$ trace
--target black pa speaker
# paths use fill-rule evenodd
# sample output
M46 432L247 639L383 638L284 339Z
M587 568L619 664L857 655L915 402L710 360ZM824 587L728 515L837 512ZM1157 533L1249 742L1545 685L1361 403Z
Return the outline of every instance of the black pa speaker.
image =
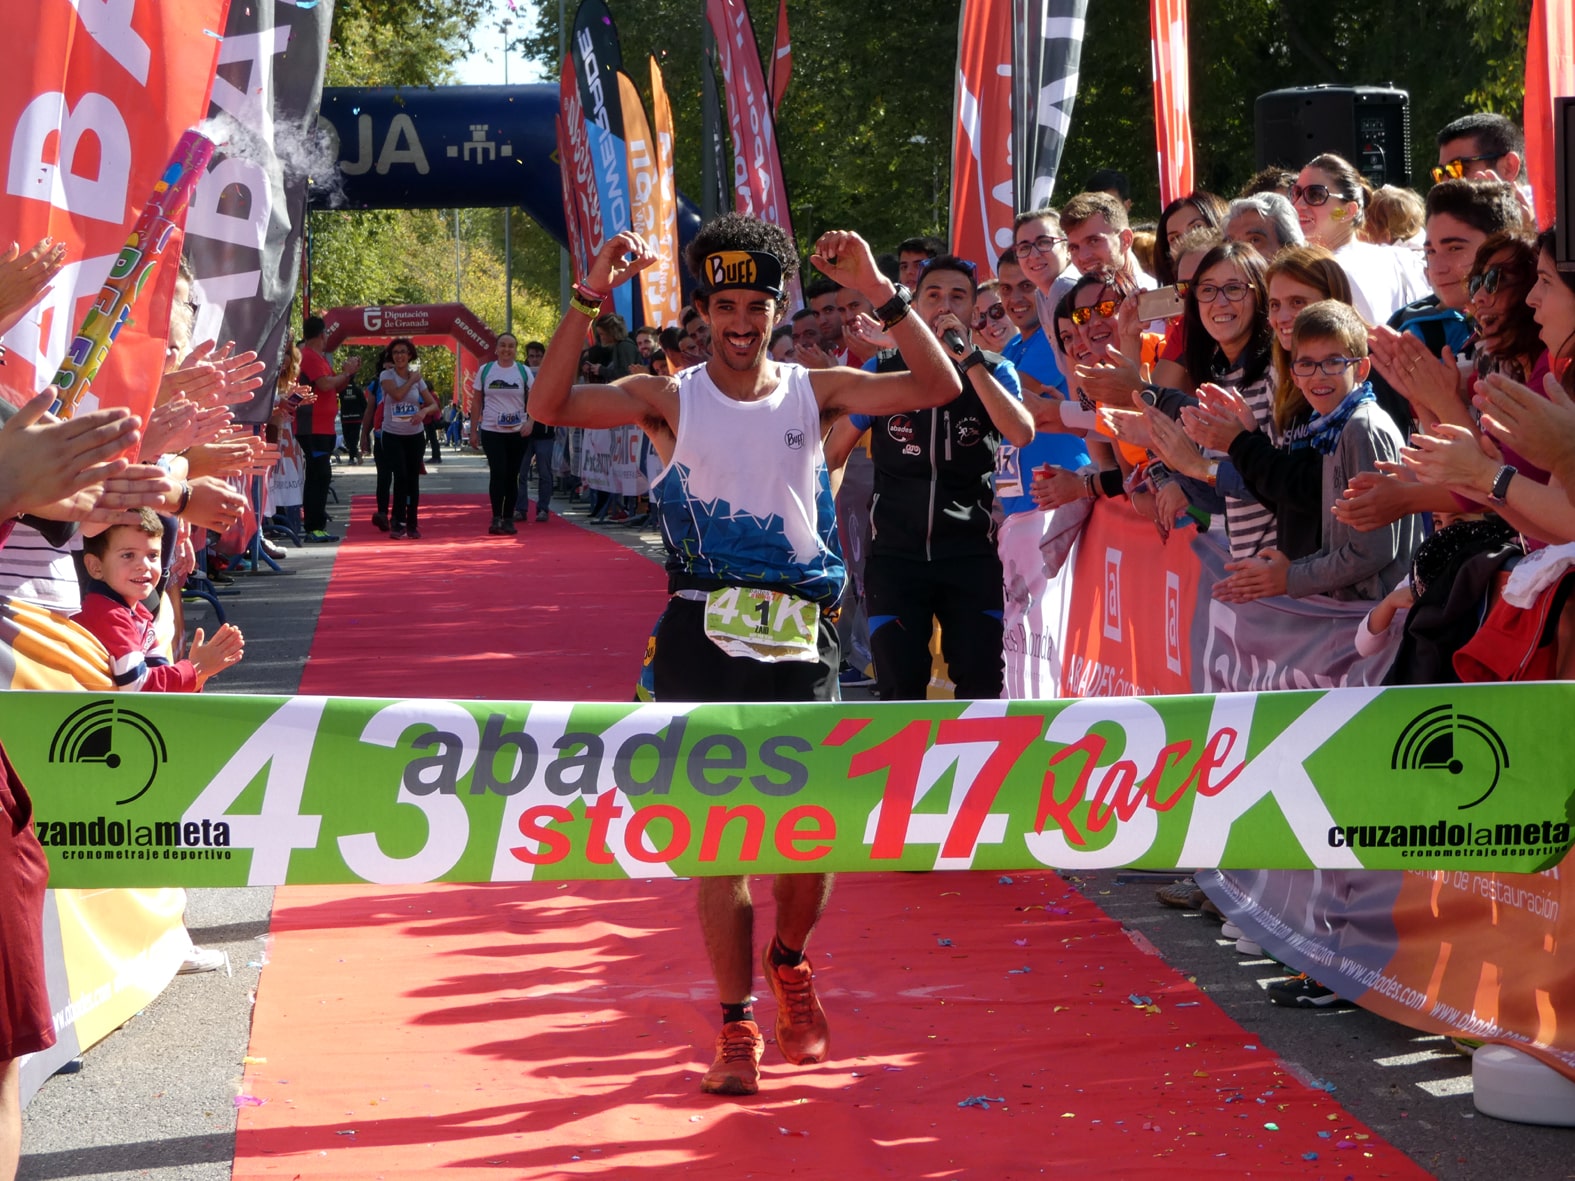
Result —
M1320 85L1271 91L1257 97L1255 112L1255 141L1257 168L1279 165L1296 171L1320 153L1334 153L1348 160L1375 188L1387 184L1411 186L1409 94L1405 90L1377 87Z

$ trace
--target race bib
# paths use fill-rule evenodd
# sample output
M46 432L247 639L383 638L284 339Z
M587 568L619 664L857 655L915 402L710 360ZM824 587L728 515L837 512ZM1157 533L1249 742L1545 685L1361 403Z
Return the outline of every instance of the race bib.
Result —
M397 420L410 420L414 418L420 407L420 403L392 402L390 406L393 418Z
M812 662L818 659L817 638L819 611L813 603L788 593L755 588L725 587L709 592L705 604L705 633L726 654L768 662L790 661Z
M1021 454L1018 448L1003 443L996 452L995 492L996 498L1019 497L1025 495L1021 474Z
M507 412L500 413L497 420L500 427L511 428L517 428L522 425L523 417L522 412Z

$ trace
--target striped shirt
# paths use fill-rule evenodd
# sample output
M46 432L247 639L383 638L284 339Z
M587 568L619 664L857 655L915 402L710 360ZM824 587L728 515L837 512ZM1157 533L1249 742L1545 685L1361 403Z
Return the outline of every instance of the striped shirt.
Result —
M1250 557L1267 548L1275 548L1278 543L1276 520L1273 510L1254 499L1226 496L1226 527L1232 560ZM1242 369L1238 367L1216 378L1216 383L1233 390L1242 397L1251 410L1260 430L1270 437L1274 437L1273 398L1276 381L1272 368L1267 368L1257 380L1245 385L1240 384Z

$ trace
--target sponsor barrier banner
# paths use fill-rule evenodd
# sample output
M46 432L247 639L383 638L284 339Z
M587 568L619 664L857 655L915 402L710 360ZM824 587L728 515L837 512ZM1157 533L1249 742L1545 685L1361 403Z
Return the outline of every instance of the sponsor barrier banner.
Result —
M21 50L0 79L0 107L7 181L0 199L0 225L26 249L47 235L67 248L67 261L44 300L5 335L7 385L15 399L44 387L56 371L123 249L134 217L156 188L183 133L205 114L220 41L205 31L224 28L227 0L167 0L162 4L26 3L7 5L7 38ZM171 238L164 261L140 289L82 409L123 405L145 414L161 374L180 238Z
M1208 594L1228 560L1222 532L1177 529L1161 544L1151 521L1137 515L1124 500L1096 502L1074 558L1064 645L1063 690L1074 697L1324 688L1378 683L1392 660L1399 631L1366 658L1355 650L1354 636L1371 604L1343 602L1321 596L1300 600L1281 596L1236 606L1215 601Z
M1195 878L1226 915L1275 958L1378 1014L1418 1029L1508 1043L1575 1079L1575 983L1558 951L1575 937L1567 928L1575 860L1553 856L1537 874L1474 853L1542 836L1542 820L1532 815L1486 825L1481 809L1506 789L1508 768L1526 755L1478 705L1517 685L1383 690L1377 704L1418 692L1437 695L1437 704L1403 715L1392 736L1346 734L1348 766L1385 762L1391 778L1370 785L1384 802L1365 823L1331 826L1326 840L1353 853L1367 868L1206 870ZM1224 574L1225 551L1212 533L1199 537L1177 531L1161 546L1150 523L1119 502L1099 501L1076 556L1066 656L1068 690L1113 693L1183 684L1203 693L1330 687L1335 698L1380 681L1393 657L1392 645L1364 659L1352 641L1370 604L1277 598L1233 606L1211 600L1208 589ZM1392 815L1416 802L1415 789L1427 779L1459 793L1419 832ZM1560 712L1549 697L1525 703L1545 734ZM1554 836L1570 814L1555 806L1548 832ZM1563 683L1530 687L1539 694L1558 694L1573 688ZM1551 764L1551 783L1569 782L1564 764ZM1396 856L1388 871L1375 872L1376 856ZM1181 855L1174 864L1193 866L1207 862ZM1165 644L1151 642L1164 626Z
M1575 754L1575 734L1544 725L1575 702L1575 685L1515 684L1042 702L715 704L508 703L182 695L16 694L0 720L0 737L37 801L37 829L58 886L221 886L355 882L382 884L713 875L749 872L1201 866L1229 868L1428 869L1531 872L1556 864L1570 848L1571 783L1561 772Z
M1243 930L1275 957L1381 1016L1421 1030L1499 1042L1522 1050L1575 1079L1575 985L1564 949L1572 935L1566 902L1575 903L1575 868L1569 862L1538 874L1502 874L1449 866L1406 872L1322 872L1200 873L1197 879Z

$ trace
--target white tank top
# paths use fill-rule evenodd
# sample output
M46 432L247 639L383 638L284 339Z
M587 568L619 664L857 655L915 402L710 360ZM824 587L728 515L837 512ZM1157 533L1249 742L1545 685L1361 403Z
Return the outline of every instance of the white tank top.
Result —
M834 511L821 443L820 411L805 367L783 363L778 388L760 401L740 402L723 395L701 364L678 374L679 420L673 458L651 483L651 497L669 554L669 574L702 585L753 585L785 590L817 603L830 604L840 599L846 572L837 544Z

